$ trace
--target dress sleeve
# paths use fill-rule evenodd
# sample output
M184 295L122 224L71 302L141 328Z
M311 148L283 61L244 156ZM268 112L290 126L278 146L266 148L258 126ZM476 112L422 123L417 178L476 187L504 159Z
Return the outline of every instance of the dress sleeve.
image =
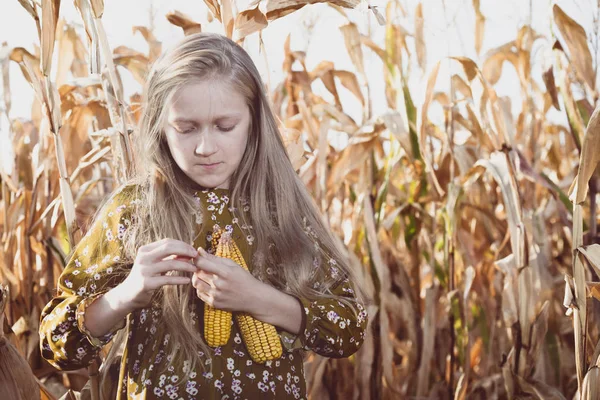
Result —
M106 203L86 234L77 245L66 266L58 279L57 294L42 310L39 330L41 355L52 365L61 370L69 370L87 367L98 354L101 348L110 341L115 334L125 326L125 320L113 327L110 332L101 337L93 337L86 329L84 319L86 308L97 299L124 280L130 267L123 263L123 237L131 223L131 210L135 203L130 186L116 192Z
M337 282L330 289L332 294L344 298L348 304L338 300L324 297L314 300L295 296L301 305L303 311L300 331L297 336L280 329L280 337L285 348L289 351L300 349L309 350L323 356L334 358L348 357L357 351L363 343L365 337L368 318L364 304L358 301L354 289L354 285L348 278L340 276L341 272L336 260L330 257L319 245L317 240L313 236L313 241L318 252L322 256L314 258L314 266L316 270L324 260L323 269L325 276L323 281ZM314 289L319 289L321 279L314 284ZM313 233L309 231L309 237Z

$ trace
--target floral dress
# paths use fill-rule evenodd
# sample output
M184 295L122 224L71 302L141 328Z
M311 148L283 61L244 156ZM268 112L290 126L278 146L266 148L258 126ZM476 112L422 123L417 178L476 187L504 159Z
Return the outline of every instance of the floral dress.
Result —
M190 367L190 362L185 360L179 365L170 365L165 373L155 372L171 360L163 349L170 339L168 333L160 336L161 308L155 304L128 314L129 324L124 321L102 337L92 337L84 326L85 307L124 280L123 274L115 274L116 264L123 256L122 239L132 221L131 211L137 200L128 186L113 195L89 230L79 243L58 281L58 294L43 308L39 330L41 355L59 370L69 370L87 367L117 332L127 326L127 339L120 365L120 375L117 399L306 399L306 386L303 368L303 352L309 350L326 357L347 357L356 352L364 340L367 323L367 315L363 305L356 302L357 316L344 303L329 299L314 301L298 297L303 309L301 332L296 336L277 327L284 351L279 359L260 364L252 361L242 340L237 322L233 323L230 339L226 345L216 348L206 363L212 365L212 372L193 371L185 385L174 386ZM252 260L253 236L241 232L252 232L252 226L243 226L234 216L226 188L195 192L195 199L207 212L195 215L199 233L193 245L208 248L214 224L231 232L245 259ZM192 317L202 333L204 304L197 296L192 296ZM351 283L347 280L340 280L332 291L355 301ZM334 278L338 272L335 260L328 258L326 271ZM248 208L247 202L241 211L246 212Z

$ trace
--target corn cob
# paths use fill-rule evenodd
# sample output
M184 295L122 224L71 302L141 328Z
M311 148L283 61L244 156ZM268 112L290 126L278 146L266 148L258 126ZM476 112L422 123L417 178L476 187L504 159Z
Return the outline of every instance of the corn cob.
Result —
M235 318L240 328L243 340L252 359L257 363L261 363L281 357L283 351L280 340L275 327L272 325L258 320L246 313L235 313ZM224 234L221 239L221 242L227 250L231 252L229 257L245 269L249 270L239 249L229 234Z
M232 315L231 312L217 309L206 303L204 304L204 334L207 344L212 347L222 346L226 344L230 338L231 330ZM226 253L228 249L221 245L219 241L222 235L222 231L215 226L211 243L216 255L220 257L227 257Z
M245 344L252 359L257 363L261 363L281 357L283 350L276 330L274 326L255 319L247 313L236 313L236 318ZM213 347L226 344L230 336L231 312L219 310L205 303L204 332L208 344ZM243 268L248 271L248 267L239 249L229 234L216 226L211 239L211 246L216 249L215 254L220 257L228 258L236 262Z

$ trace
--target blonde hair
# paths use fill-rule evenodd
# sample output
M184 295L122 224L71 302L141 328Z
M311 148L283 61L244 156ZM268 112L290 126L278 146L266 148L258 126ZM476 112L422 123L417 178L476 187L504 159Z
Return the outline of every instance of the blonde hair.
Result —
M247 146L239 165L230 180L230 197L235 209L241 209L241 198L249 199L249 221L245 220L243 212L236 216L253 227L255 257L252 261L252 274L289 294L310 299L329 297L342 301L357 313L356 305L347 298L332 295L330 287L341 279L349 278L353 281L357 300L364 302L364 294L350 266L343 246L326 226L310 194L292 166L281 137L258 71L249 55L238 45L222 35L207 33L197 33L186 37L164 54L153 64L146 81L143 95L142 114L136 134L137 155L135 178L126 184L134 184L139 192L134 220L124 241L125 254L131 265L140 246L168 237L192 244L196 228L194 219L190 217L199 206L192 200L197 185L178 168L167 146L164 130L167 115L166 106L178 89L192 81L218 78L228 83L246 98L251 116ZM175 343L177 347L172 349L173 361L180 358L190 360L192 365L177 385L188 379L190 371L199 363L204 369L204 357L210 357L210 350L191 318L189 307L190 297L196 295L191 285L167 285L158 291L163 313L164 324L160 324L170 336L169 344ZM324 280L324 268L315 269L315 260L325 259L324 254L334 259L339 272L335 282ZM110 365L125 340L123 329L117 336L103 365ZM279 273L270 275L265 273L268 267ZM192 274L175 272L175 275L188 276ZM200 357L198 350L206 356ZM108 368L104 368L103 379Z

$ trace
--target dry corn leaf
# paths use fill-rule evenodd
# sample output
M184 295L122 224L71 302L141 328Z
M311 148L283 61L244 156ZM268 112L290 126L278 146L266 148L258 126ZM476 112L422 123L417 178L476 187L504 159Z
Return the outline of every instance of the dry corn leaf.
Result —
M42 27L41 38L41 70L44 76L48 76L50 72L55 40L56 28L58 20L60 5L60 0L47 0L42 2L42 16L41 23Z
M517 383L522 391L528 394L531 394L535 399L542 400L567 400L557 389L552 387L545 383L537 380L530 381L526 380L520 376L516 376Z
M359 74L364 77L365 76L363 56L361 45L360 34L357 27L355 23L350 23L339 27L344 37L345 46L350 57Z
M55 79L56 85L59 89L59 94L61 91L61 86L66 83L68 73L71 69L76 58L75 51L75 43L79 38L74 28L71 26L64 24L64 20L60 20L59 23L57 42L58 51L57 64L55 74Z
M586 268L577 252L573 252L573 282L576 307L573 308L573 318L575 345L575 354L578 385L580 391L582 386L586 368L585 355L585 338L587 322ZM574 203L573 210L573 222L572 245L575 250L583 245L583 225L582 206Z
M36 378L40 391L40 400L57 400L57 398L46 388L44 384L43 384Z
M435 353L436 315L436 304L438 296L438 287L435 286L426 288L425 293L425 313L423 319L421 328L423 331L423 344L420 364L417 377L417 396L424 396L428 394L430 389L430 379L431 361Z
M587 285L589 289L590 293L590 297L592 297L599 301L600 301L600 282L587 282Z
M483 75L490 85L496 84L502 75L504 61L506 61L512 64L517 72L519 71L519 59L518 54L512 51L515 45L514 41L512 41L489 51L484 55L485 60L483 64L482 71Z
M303 7L308 4L321 3L329 3L346 8L354 8L359 4L361 0L285 0L267 0L266 7L266 16L269 21L277 19L289 14Z
M389 317L388 312L394 313L396 310L392 308L389 309L390 299L392 297L390 271L383 259L379 243L372 205L370 196L364 196L362 201L363 205L363 212L366 235L368 242L369 256L376 272L381 285L380 294L380 312L379 314L381 330L380 335L380 344L382 347L381 356L382 354L383 375L393 391L398 391L398 381L395 379L392 367L394 354L389 327ZM366 169L362 169L361 175L364 179L366 175ZM363 194L367 191L361 191Z
M548 327L549 301L547 299L543 304L536 318L532 325L531 343L527 343L529 350L529 356L533 359L538 359L539 353L544 346ZM529 342L529 339L526 339L525 342Z
M282 134L285 147L291 162L295 170L297 170L301 167L305 160L304 155L305 152L303 147L301 131L290 129L282 128Z
M44 97L44 92L41 79L42 79L42 74L39 68L39 59L31 54L25 49L21 47L17 47L12 50L10 54L9 59L19 64L19 66L25 78L31 85L37 98L41 101Z
M226 36L231 39L233 35L234 25L235 20L232 8L232 3L231 5L232 0L221 0L221 11L222 23L224 27L225 33Z
M327 158L329 147L327 139L330 123L330 118L326 115L321 122L319 131L317 155L317 174L319 178L318 181L316 193L316 198L321 200L321 210L325 211L327 207L326 197L327 193L326 181L327 175Z
M585 125L581 114L577 109L573 94L571 89L575 83L571 80L572 72L572 66L566 58L564 54L558 52L557 56L560 67L560 71L557 76L559 89L562 96L566 111L570 129L574 133L572 135L577 147L580 148L583 140Z
M442 196L445 192L441 187L434 172L432 159L434 154L430 155L428 150L430 147L426 140L427 132L427 127L430 123L428 119L428 109L432 99L435 85L440 66L439 60L435 65L428 78L424 102L421 111L421 123L419 139L419 144L423 159L427 167L427 169L438 195Z
M148 44L149 46L148 58L149 62L153 62L161 55L162 49L162 43L156 39L152 31L146 27L142 26L134 26L132 29L133 34L140 32Z
M482 45L484 36L485 24L485 18L481 12L480 7L480 0L473 0L473 6L475 14L475 50L478 55L481 50Z
M365 142L361 142L354 144L349 144L339 155L333 164L327 183L328 188L336 187L341 184L342 184L346 176L352 171L364 164L375 144L377 138L375 137Z
M30 366L13 344L8 341L9 340L0 334L0 386L2 390L3 399L11 400L30 399L40 399L40 391Z
M454 394L454 400L464 400L466 397L467 390L469 386L468 381L468 380L464 378L466 377L465 373L461 373L461 374L457 382L456 387Z
M333 95L333 99L337 108L341 110L342 108L342 102L340 99L340 95L338 94L337 87L335 83L335 79L334 70L330 69L322 72L320 76L321 81L327 90Z
M584 29L574 20L570 17L560 8L558 4L554 4L553 9L553 13L554 19L559 30L569 51L570 56L570 60L573 64L576 72L580 79L585 82L589 89L594 90L596 78L592 62L592 58L587 41L587 35Z
M218 0L204 0L204 1L211 13L215 18L221 22L221 14L219 2Z
M554 77L553 68L551 65L548 70L543 73L543 80L546 87L547 91L550 96L552 100L552 104L556 109L560 111L560 107L559 103L557 90Z
M589 369L585 376L583 383L581 394L581 400L600 400L600 368L596 365Z
M333 73L335 77L339 78L341 83L345 87L350 91L356 96L363 106L365 105L365 100L362 93L358 80L355 74L351 72L347 71L339 70L335 70Z
M7 116L10 112L11 108L11 94L9 78L9 69L10 55L13 49L4 42L1 48L0 46L0 72L2 80L3 97L4 107L6 110Z
M492 175L501 190L505 208L507 212L507 220L510 230L511 247L515 258L514 262L518 269L526 265L528 261L524 259L524 251L525 229L523 224L520 203L513 170L509 168L508 161L505 154L501 152L495 152L491 154L489 159L482 159L477 162L475 166L484 166Z
M150 63L147 57L143 54L128 48L124 46L120 46L113 51L114 55L114 64L123 66L130 71L136 81L142 85L146 82L146 80Z
M415 15L415 45L417 56L418 64L422 71L425 71L426 65L426 49L424 37L424 25L425 21L423 15L422 7L422 3L419 3L416 8Z
M385 66L387 63L388 57L386 52L383 49L373 42L373 40L367 36L361 35L361 43L369 48L378 55L384 64Z
M470 83L475 77L479 76L481 79L481 74L477 65L472 59L465 57L449 57L459 62L460 62L467 77Z
M31 0L18 0L19 2L26 11L36 20L38 19L38 16L36 7L36 3Z
M104 10L104 0L90 0L91 5L94 17L97 18L101 18L103 14Z
M452 75L451 81L454 90L458 90L464 97L468 99L472 99L473 95L471 89L467 83L460 76L455 74L456 75Z
M384 26L386 25L386 20L384 16L380 13L378 9L380 7L376 6L370 5L368 7L375 17L379 25Z
M194 21L188 16L178 11L167 13L166 17L169 22L174 25L182 28L185 36L189 35L203 31L201 30L201 24Z
M100 50L101 46L100 39L98 36L97 30L94 23L92 7L89 0L74 0L74 3L82 18L87 35L89 50L89 57L90 73L95 74L100 74L102 69L101 60L101 52Z
M396 111L388 111L380 116L387 129L390 131L399 142L406 154L410 156L414 160L412 156L412 151L408 128L408 126L405 122L400 113Z
M580 247L576 250L580 253L583 254L595 271L600 277L600 244L593 244L588 246Z
M575 182L571 190L570 199L576 204L580 204L584 202L587 196L588 188L588 183L597 167L600 162L600 104L594 111L590 119L586 129L581 151L579 167Z
M259 31L267 27L268 23L266 16L259 10L259 6L255 8L243 11L236 16L235 25L235 40L237 41L243 39L251 34Z
M331 117L335 122L339 123L339 127L335 127L335 129L345 132L351 135L355 133L358 128L354 120L346 114L340 110L330 104L318 104L312 107L312 111L316 117L321 117L324 115Z

